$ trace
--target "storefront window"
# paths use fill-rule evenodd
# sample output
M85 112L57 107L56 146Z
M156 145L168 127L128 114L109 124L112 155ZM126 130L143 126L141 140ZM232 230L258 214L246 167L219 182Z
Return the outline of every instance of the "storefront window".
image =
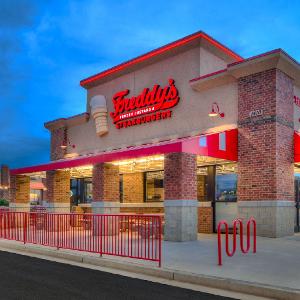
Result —
M92 179L90 178L85 178L83 179L84 183L84 199L83 197L84 202L82 203L91 203L92 201Z
M207 176L208 172L207 171L207 167L198 167L197 170L197 197L198 201L203 201L201 202L208 201L208 181Z
M146 194L145 201L148 202L163 201L164 199L164 172L162 171L152 171L150 172L146 172L145 175L145 187L146 191L145 196Z
M236 164L225 164L223 165L217 166L216 171L216 201L237 201L237 175Z
M30 201L31 205L42 205L43 195L43 190L39 189L31 189L30 192Z
M92 201L92 179L90 178L77 178L75 179L71 179L71 184L70 182L71 188L71 201L72 205L77 205L83 203L91 203Z

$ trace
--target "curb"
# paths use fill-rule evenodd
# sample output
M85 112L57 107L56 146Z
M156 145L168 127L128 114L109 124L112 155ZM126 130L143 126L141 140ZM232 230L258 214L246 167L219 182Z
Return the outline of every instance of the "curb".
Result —
M181 271L164 268L160 268L138 264L134 262L126 262L111 260L113 259L99 257L88 255L84 253L71 253L61 249L59 250L45 246L39 246L8 241L0 241L1 250L10 252L11 250L22 251L24 254L29 253L68 260L70 261L109 268L151 276L181 282L205 286L234 292L238 292L251 295L276 299L285 300L300 300L300 290L250 282L240 280L197 274Z

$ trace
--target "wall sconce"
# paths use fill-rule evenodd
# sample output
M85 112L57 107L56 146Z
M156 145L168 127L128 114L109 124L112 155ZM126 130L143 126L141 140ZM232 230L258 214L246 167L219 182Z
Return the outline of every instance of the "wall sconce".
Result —
M225 114L224 113L220 113L220 110L218 105L215 101L212 105L212 109L210 113L207 115L210 117L215 117L219 116L220 118L224 118Z
M75 144L71 144L70 140L68 138L66 142L62 142L64 143L61 145L60 144L60 148L64 150L68 147L68 145L74 149L76 146Z

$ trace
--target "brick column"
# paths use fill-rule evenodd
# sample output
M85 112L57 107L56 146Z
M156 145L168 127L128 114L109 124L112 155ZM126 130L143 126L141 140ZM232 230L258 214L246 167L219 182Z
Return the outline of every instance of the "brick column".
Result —
M29 211L30 207L30 178L29 176L21 175L12 175L14 176L10 176L10 200L11 198L10 205L9 204L10 208L11 209L15 211Z
M197 196L196 155L185 153L172 153L165 155L164 164L164 180L165 198L164 202L165 210L165 240L172 241L189 241L197 239L197 209L198 205Z
M46 193L47 209L49 212L64 213L70 213L70 171L62 170L58 170L56 171L46 171L46 186L47 190Z
M119 213L120 208L119 197L119 170L118 166L106 163L100 163L93 166L93 176L92 180L93 186L93 193L92 212L95 213L106 214L110 214Z
M51 153L50 156L51 160L56 160L64 158L64 156L66 153L66 149L62 149L61 146L62 145L66 145L67 143L67 128L65 127L61 127L59 128L53 129L51 132L50 152Z
M287 75L276 69L265 71L240 78L238 82L238 124L239 128L238 181L238 198L239 216L246 219L253 215L257 221L257 231L259 236L275 237L292 235L294 231L294 187L293 152L293 81ZM250 118L250 112L262 108L263 115Z

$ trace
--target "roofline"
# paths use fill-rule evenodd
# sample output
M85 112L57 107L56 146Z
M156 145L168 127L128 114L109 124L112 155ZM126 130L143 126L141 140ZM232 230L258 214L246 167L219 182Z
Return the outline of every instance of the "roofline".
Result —
M288 54L283 50L279 48L261 54L250 57L241 61L239 61L228 64L226 68L210 73L194 78L190 79L189 82L192 83L211 77L219 75L222 76L231 71L235 66L239 67L239 66L257 59L269 56L276 54L282 54L292 61L294 63L300 67L300 63L295 59Z
M74 122L78 121L81 122L88 120L89 116L89 113L85 112L80 114L75 115L65 118L60 118L50 121L44 123L44 127L49 130L50 130L57 127L70 125L69 123L73 121Z
M275 49L265 52L264 53L249 57L249 58L243 60L242 62L243 62L247 63L246 62L250 61L267 56L278 53L282 52L287 55L288 54L281 49L279 48L276 49ZM241 60L240 62L234 62L227 65L227 69L228 68L232 67L241 63Z
M280 53L284 54L288 58L298 65L300 65L300 63L285 51L281 48L277 48L261 54L253 56L243 60L244 61L239 61L228 64L228 67L231 67L239 64L242 63L249 61L266 56L278 53Z
M130 60L129 60L111 68L89 77L80 81L80 86L87 88L89 84L95 81L117 72L121 70L125 69L130 66L146 60L150 58L158 55L188 43L199 38L203 38L211 44L219 49L229 56L238 61L242 61L244 57L242 57L224 45L220 43L205 33L201 31L195 33L175 41L153 50Z

